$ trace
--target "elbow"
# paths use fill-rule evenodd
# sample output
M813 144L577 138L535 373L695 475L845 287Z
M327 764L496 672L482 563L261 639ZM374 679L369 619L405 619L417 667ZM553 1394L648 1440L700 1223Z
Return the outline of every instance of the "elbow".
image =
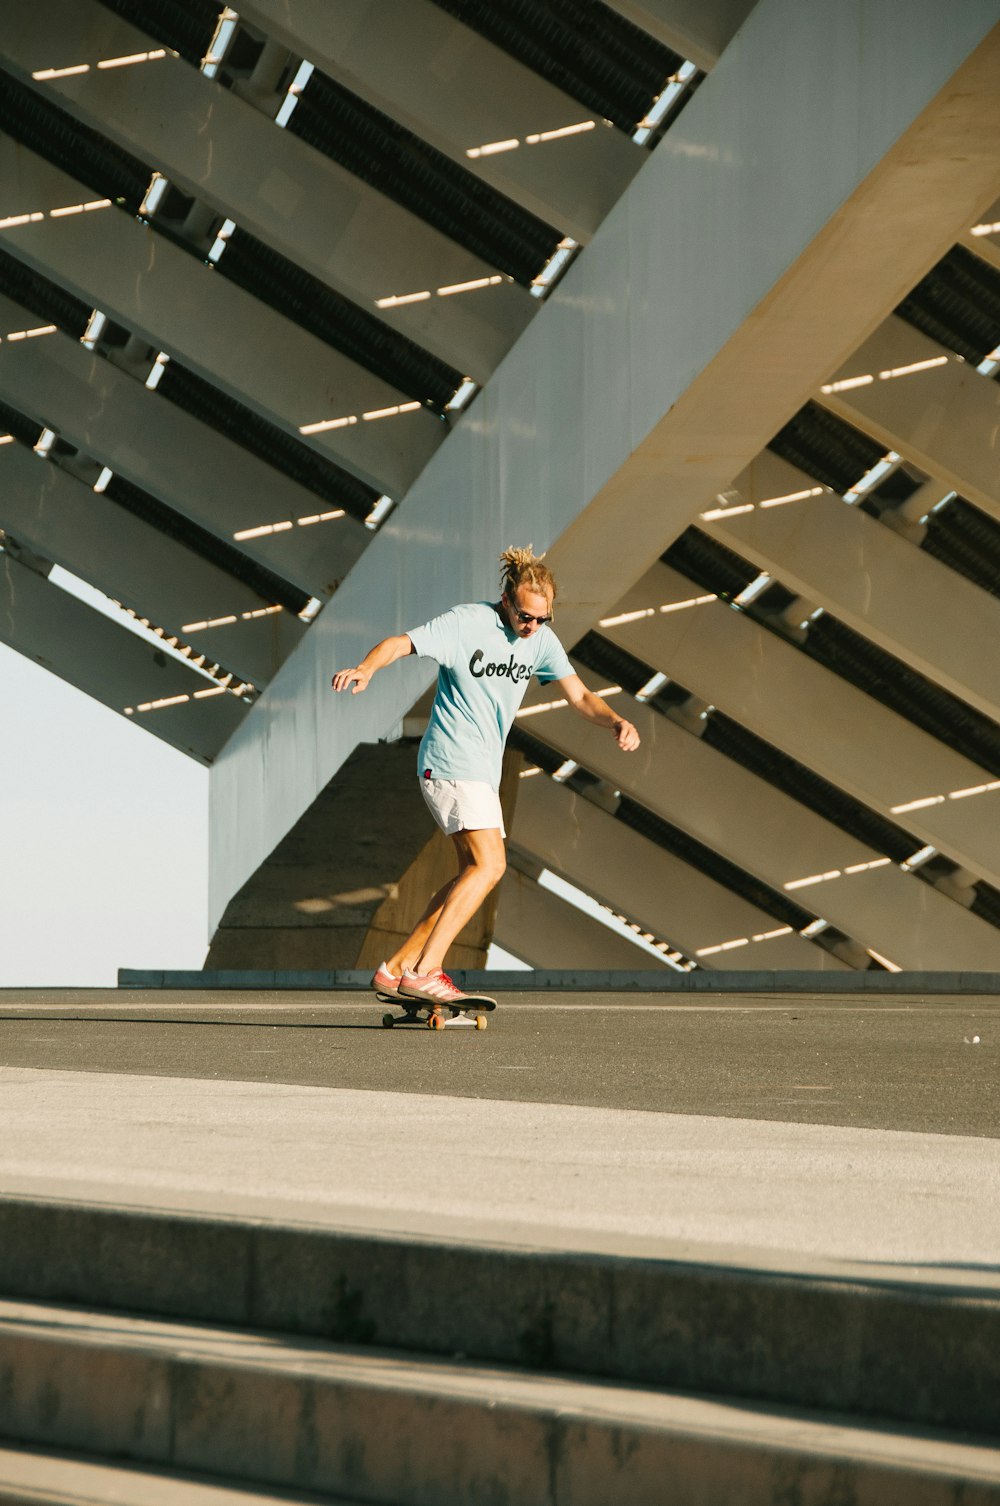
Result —
M380 654L383 663L390 664L412 652L412 645L408 635L402 634L388 637L379 643L375 651Z

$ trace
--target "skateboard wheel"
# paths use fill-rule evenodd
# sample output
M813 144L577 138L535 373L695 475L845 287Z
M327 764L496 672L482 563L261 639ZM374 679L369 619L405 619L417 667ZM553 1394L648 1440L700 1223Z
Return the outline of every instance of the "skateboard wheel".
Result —
M443 1030L445 1026L445 1021L442 1015L433 1012L429 1015L428 1022L428 1027L437 1030Z
M485 1030L487 1027L487 1021L485 1015L477 1015L475 1023L477 1030Z
M385 1028L392 1028L394 1021L394 1016L388 1013L382 1016L382 1026Z

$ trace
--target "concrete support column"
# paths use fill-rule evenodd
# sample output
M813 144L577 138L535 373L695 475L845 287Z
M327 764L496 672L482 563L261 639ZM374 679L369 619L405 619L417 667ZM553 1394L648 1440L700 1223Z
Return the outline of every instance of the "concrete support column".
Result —
M414 747L411 742L361 744L291 830L230 901L210 945L205 968L330 969L355 967L371 923L385 901L398 895L400 877L418 860L426 844L431 821L416 788ZM260 819L259 813L247 812L247 819Z
M455 876L456 864L453 844L449 838L436 830L374 915L356 963L359 968L375 967L397 950L419 921L431 897ZM447 962L457 968L483 969L496 926L500 890L494 890L461 932L450 950ZM506 750L500 789L501 804L507 831L512 827L522 759L516 752Z

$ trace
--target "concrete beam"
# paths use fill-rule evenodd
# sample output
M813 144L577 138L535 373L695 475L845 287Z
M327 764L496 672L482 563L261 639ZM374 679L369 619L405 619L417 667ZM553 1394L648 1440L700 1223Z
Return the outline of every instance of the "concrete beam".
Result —
M66 110L154 167L188 194L209 205L312 274L482 384L538 308L527 292L507 280L464 296L435 297L380 312L375 305L380 298L489 278L495 269L349 173L229 91L169 53L150 64L99 70L97 60L135 55L148 48L150 38L93 0L53 0L43 8L23 7L11 18L1 41L5 67L40 92L55 95ZM91 63L88 71L41 82L32 75L51 64L55 44L60 56Z
M97 201L93 191L6 136L0 139L0 173L8 215L40 214L38 221L0 227L0 240L15 256L99 308L267 418L368 482L396 497L401 495L426 463L446 433L446 426L425 408L377 421L365 421L362 415L406 404L408 397L366 371L131 216L113 207L51 219L50 210ZM356 421L318 435L299 436L304 424L351 416Z
M991 718L1000 719L1000 665L982 653L982 644L1000 639L1000 602L889 528L829 492L779 506L761 507L761 501L812 489L813 479L766 451L733 484L725 496L734 512L720 516L717 506L698 526L811 603L822 607L932 681Z
M252 527L313 517L333 508L175 405L160 398L114 364L86 350L81 343L58 331L47 336L13 343L0 339L0 398L51 428L67 441L226 542L322 600L328 599L372 537L361 523L347 515L321 524L296 526L256 539L236 541L235 535ZM0 296L0 331L22 328L33 319L18 305ZM196 617L226 615L220 605L219 611L198 611Z
M623 757L606 730L586 722L567 707L522 716L521 725L555 749L780 892L818 913L853 939L906 969L995 968L1000 964L1000 932L977 916L704 742L683 727L630 697L614 697L614 706L637 725L643 742L635 753ZM590 672L579 670L586 682L599 691L603 686ZM914 854L922 844L914 838Z
M128 719L203 764L210 764L246 713L247 707L232 694L220 693L206 678L53 584L3 551L0 555L0 641L121 715L134 708ZM177 699L179 703L140 709L151 702Z
M822 391L816 395L819 402L960 493L995 519L1000 519L1000 476L996 465L995 437L1000 416L1000 385L896 316L890 316L834 374L828 387L863 375L873 378L869 383L839 391Z
M910 10L905 40L889 2L864 11L864 35L854 30L862 8L833 12L821 5L759 2L623 204L550 301L555 309L538 336L558 377L531 382L507 419L512 425L545 416L539 431L566 435L558 454L533 455L535 470L517 477L532 495L589 498L552 538L551 563L571 586L559 619L571 643L608 602L607 586L652 560L710 498L725 487L943 254L995 190L1000 126L995 90L1000 44L995 8L971 3L945 17L927 0ZM750 144L739 101L744 89L757 94L762 76L771 80L772 101ZM709 162L742 165L736 215L728 188L708 191ZM828 98L806 100L791 82L808 74ZM843 59L837 82L817 83L835 55ZM788 90L773 94L777 60ZM969 51L950 24L959 17ZM625 519L631 548L619 549ZM884 75L888 56L895 57L892 80Z
M216 915L358 742L388 735L431 680L429 665L393 666L348 712L328 694L328 664L352 664L379 637L495 589L492 561L500 548L519 538L547 549L562 586L557 627L566 644L575 643L719 490L724 488L942 254L994 193L1000 126L994 98L1000 41L993 4L970 0L945 12L930 0L915 3L902 30L894 4L831 8L817 0L760 0L716 67L535 319L338 593L337 612L320 614L307 649L293 656L230 748L212 783L212 909ZM766 77L769 108L759 108Z
M646 615L601 627L608 637L885 816L900 821L919 839L993 884L1000 883L995 808L1000 800L1000 790L985 791L993 776L836 675L742 613L718 601L664 614L660 608L706 595L685 578L659 563L619 601L612 616Z
M582 912L514 867L508 867L500 888L495 930L495 942L513 955L537 968L606 969L627 971L666 969L669 965Z
M960 243L989 265L1000 271L1000 199L995 199L977 218L977 226L998 226L988 233L972 234L973 226L969 224L959 237Z
M757 0L605 0L611 8L694 63L705 72L710 71L752 9Z
M522 780L511 838L512 846L629 918L709 969L842 969L846 965L772 917L629 828L592 803L543 775Z
M297 0L293 12L285 0L249 0L239 14L314 63L333 78L525 208L579 241L587 241L647 158L644 151L568 95L427 0L340 0L333 6L322 0ZM595 127L583 133L529 145L525 138L591 120ZM467 152L495 142L518 141L518 147L472 158Z
M55 464L42 461L18 443L0 447L0 526L34 553L58 565L204 653L209 660L262 688L304 635L306 625L289 612L265 601L245 584L119 506ZM220 618L232 619L213 628L193 629L192 624Z

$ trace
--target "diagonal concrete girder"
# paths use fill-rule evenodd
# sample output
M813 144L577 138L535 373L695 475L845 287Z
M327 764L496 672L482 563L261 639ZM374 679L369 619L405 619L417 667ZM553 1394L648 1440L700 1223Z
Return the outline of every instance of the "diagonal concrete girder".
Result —
M887 105L909 63L896 53L895 81L866 76L875 55L834 63L848 36L823 7L772 5L761 0L635 188L646 213L642 243L613 215L599 238L601 254L628 266L627 280L642 290L596 316L585 346L564 341L568 359L583 369L584 411L593 416L600 400L618 415L616 446L622 461L600 482L593 472L595 446L580 423L577 435L587 477L579 491L590 500L553 543L552 559L581 600L561 612L570 642L607 603L610 561L616 585L650 561L714 495L730 482L943 254L995 193L1000 155L1000 111L995 84L1000 68L1000 26L991 7L961 7L961 22L978 41L949 78L947 63L932 84L925 72L926 101L894 140L881 136L888 119L873 119L873 100ZM729 112L741 69L775 82L771 62L811 28L815 53L832 66L829 107L807 122L799 98L772 98L767 114L775 134L745 129ZM698 175L688 166L704 157L739 167L739 204L748 206L745 229L728 196L697 202ZM928 4L909 17L914 27L905 43L884 6L878 12L887 51L924 43L937 22ZM712 300L655 300L648 277L655 264L660 287L712 287ZM856 120L866 153L840 161L846 143L830 135L830 123ZM584 307L599 308L585 284L612 270L599 267L591 246L574 291ZM627 564L617 546L624 519L634 543ZM822 176L829 215L815 212L816 173ZM662 173L664 192L655 204L644 193ZM958 40L938 36L939 63ZM638 322L645 325L637 360L633 342ZM775 135L796 141L791 159ZM604 370L592 364L603 341ZM810 106L819 104L812 76Z
M646 951L605 925L597 924L588 916L517 868L509 866L500 886L493 939L503 948L534 967L580 969L656 970L668 968L666 961Z
M496 270L354 176L181 59L169 54L150 64L99 70L98 60L134 55L149 47L149 37L93 0L51 0L43 7L19 7L5 25L0 47L5 67L41 92L55 94L63 108L158 170L187 193L207 204L373 314L379 297L487 279ZM538 309L527 291L506 280L469 296L439 296L393 308L380 317L481 384ZM57 56L89 64L88 71L39 82L32 75L49 66Z
M617 820L599 807L543 775L521 781L510 840L513 846L602 902L613 906L708 969L844 969L844 963Z
M348 710L329 693L327 665L356 663L374 640L495 588L491 560L503 545L522 541L547 549L562 585L556 628L567 645L577 641L708 501L749 464L778 430L995 197L1000 128L995 91L1000 49L995 7L975 0L944 12L929 0L910 9L904 29L892 3L830 7L818 0L760 0L703 85L535 319L345 582L333 612L324 612L228 748L212 778L212 914L216 915L360 741L389 736L432 677L429 664L394 665Z
M961 244L995 269L1000 270L1000 199L996 199L991 205L982 211L978 223L983 226L997 226L988 233L984 229L978 234L972 233L974 227L969 226L960 237Z
M60 331L15 343L0 338L0 399L51 428L70 443L234 547L320 599L328 598L371 539L363 524L346 515L322 524L296 526L259 538L234 542L234 535L245 529L316 516L329 509L327 504L172 403L159 398L131 376ZM0 296L0 333L38 322L17 304ZM223 616L221 609L196 615Z
M757 0L606 0L610 8L695 63L702 70L709 72L751 10Z
M286 610L274 608L245 584L119 506L81 480L14 443L0 448L0 526L35 554L65 568L90 585L188 643L235 674L262 688L301 639L306 626ZM207 619L225 619L215 627L198 629L189 626Z
M293 8L284 0L251 0L240 8L240 15L320 67L323 71L522 206L579 241L587 241L644 161L643 150L602 121L585 133L529 146L523 138L594 119L593 112L427 0L298 0ZM468 149L516 138L518 148L478 157L467 157Z
M241 289L133 217L113 207L52 219L50 210L96 201L93 191L6 136L0 138L0 173L8 215L40 214L36 222L0 226L0 237L11 253L84 300L89 301L297 438L301 425L351 415L354 422L304 439L306 443L374 486L399 497L444 438L445 426L425 408L378 421L363 421L362 413L400 406L410 399Z
M712 508L698 526L814 605L822 607L926 677L995 720L1000 714L1000 663L982 653L982 644L1000 639L1000 602L889 528L829 492L778 506L759 506L762 501L816 488L813 479L766 450L726 491L727 508Z
M994 927L895 864L648 706L623 695L614 699L616 709L635 723L643 740L637 752L623 757L606 730L586 722L566 706L522 715L519 725L770 886L821 915L853 939L908 969L993 968L1000 953L1000 937ZM604 687L584 669L581 677L599 691ZM922 844L914 838L914 854Z
M969 796L960 792L978 789L994 780L983 769L848 683L739 611L715 599L687 610L662 612L661 608L705 596L691 581L658 563L620 600L612 616L630 618L601 627L608 637L886 817L901 820L916 837L993 884L1000 884L1000 846L996 840L1000 789Z
M171 657L49 581L5 552L0 553L0 640L119 714L134 707L132 721L202 764L210 764L248 710L233 694L222 692L185 663ZM139 709L146 703L177 698L182 703Z
M839 391L818 392L816 400L948 485L996 519L1000 519L1000 482L995 437L1000 419L1000 385L899 318L891 315L851 356L833 376L828 386L860 376L872 376L871 383ZM913 368L898 377L890 374L907 367Z

